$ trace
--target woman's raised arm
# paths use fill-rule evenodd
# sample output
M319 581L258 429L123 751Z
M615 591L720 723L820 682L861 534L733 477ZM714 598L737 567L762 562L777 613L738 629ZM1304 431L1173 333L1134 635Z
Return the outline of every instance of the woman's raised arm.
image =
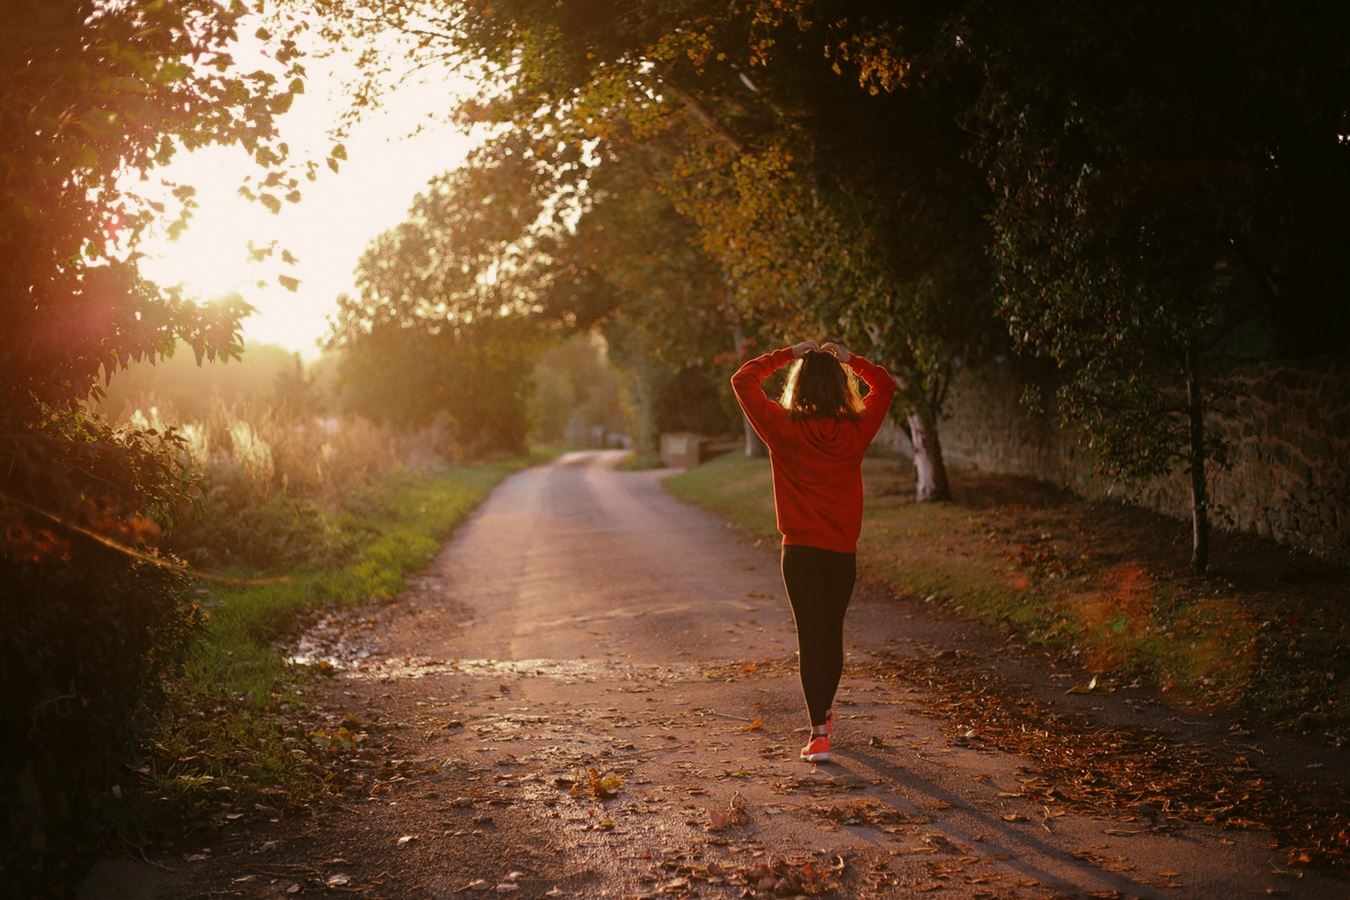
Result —
M778 403L767 396L763 390L763 382L778 369L810 350L819 349L815 341L804 341L792 346L778 349L753 358L745 362L731 377L732 387L739 404L755 431L766 444L771 445L781 426L787 419L787 411Z

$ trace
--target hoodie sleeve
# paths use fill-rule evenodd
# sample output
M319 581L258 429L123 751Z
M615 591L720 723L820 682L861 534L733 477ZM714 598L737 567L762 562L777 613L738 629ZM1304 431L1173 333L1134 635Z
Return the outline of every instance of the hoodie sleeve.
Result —
M782 406L764 393L762 385L767 378L794 358L792 349L788 347L775 350L746 361L731 377L731 383L738 402L755 431L766 444L772 447L787 421L788 413Z
M866 443L870 443L875 436L885 418L897 389L896 381L885 368L853 353L846 364L856 372L869 387L869 392L863 401L864 408L861 426Z

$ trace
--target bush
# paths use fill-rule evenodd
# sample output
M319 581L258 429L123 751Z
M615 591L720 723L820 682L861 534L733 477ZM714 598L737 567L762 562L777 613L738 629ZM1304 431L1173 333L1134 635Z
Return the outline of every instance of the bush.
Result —
M118 805L126 772L120 767L134 747L146 709L159 703L164 677L179 666L201 618L181 574L142 562L87 542L72 545L66 559L31 562L0 556L0 710L6 738L0 745L0 791L4 798L0 830L0 869L7 873L6 891L24 885L33 890L69 882L75 856L88 851L107 815Z
M204 420L167 428L172 412L151 407L121 427L83 413L51 418L71 433L73 453L46 456L44 479L23 483L25 500L0 516L0 718L8 738L0 751L0 871L8 878L4 887L56 893L68 889L110 825L126 823L122 788L131 789L129 764L162 716L166 688L184 694L177 670L202 665L228 616L206 631L187 575L111 549L77 533L80 528L135 546L167 532L167 546L200 569L269 570L341 569L360 545L377 537L389 510L369 509L407 475L442 468L449 441L443 428L402 433L356 418L303 418L267 408L226 408L222 403ZM270 657L265 645L293 622L298 608L333 599L323 576L273 588L294 602L271 604L250 622L247 652ZM113 500L47 509L39 499L57 492L75 498L90 479L122 490ZM35 442L10 441L33 457Z
M183 423L184 464L197 475L202 491L195 504L181 508L168 545L198 568L262 571L333 562L349 549L353 536L341 536L335 520L390 473L423 472L440 465L454 449L444 428L434 426L404 433L357 417L292 416L273 407L218 404L204 420ZM173 410L155 405L134 412L131 424L161 430L174 418Z

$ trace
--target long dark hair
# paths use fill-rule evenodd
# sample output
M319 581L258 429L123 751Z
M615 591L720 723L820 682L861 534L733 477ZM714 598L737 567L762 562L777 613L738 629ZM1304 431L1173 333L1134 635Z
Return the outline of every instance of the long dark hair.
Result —
M780 402L794 419L818 418L859 419L863 408L856 374L841 364L837 357L827 351L806 351L802 358L793 363L789 371Z

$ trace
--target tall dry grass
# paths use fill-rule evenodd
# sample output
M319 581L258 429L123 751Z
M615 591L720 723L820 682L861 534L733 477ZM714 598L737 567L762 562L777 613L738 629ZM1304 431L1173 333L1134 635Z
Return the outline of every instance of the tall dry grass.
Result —
M184 462L201 484L199 501L180 510L169 534L169 547L196 565L217 568L266 569L327 560L348 547L353 537L338 539L337 519L354 511L368 512L378 485L441 468L459 456L450 429L443 423L413 432L400 432L355 416L301 416L265 404L218 404L200 421L181 421L168 406L147 400L132 412L128 421L141 427L176 428L184 438Z

